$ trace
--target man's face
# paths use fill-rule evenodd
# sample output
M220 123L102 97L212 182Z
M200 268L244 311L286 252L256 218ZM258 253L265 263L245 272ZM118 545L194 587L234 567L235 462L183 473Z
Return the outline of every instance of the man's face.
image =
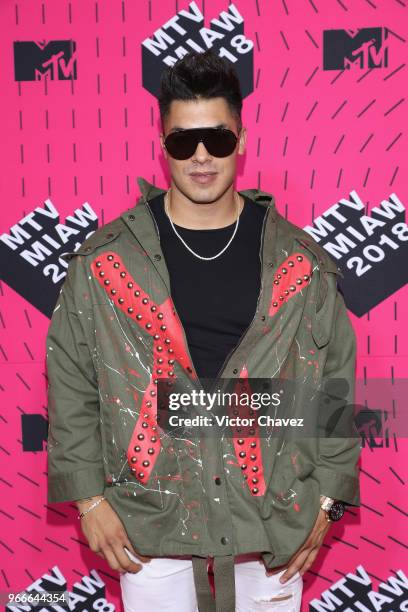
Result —
M206 100L202 99L187 101L173 100L170 106L170 111L164 121L164 133L159 134L164 155L168 162L172 181L180 192L190 200L197 203L208 203L218 200L232 184L236 173L237 154L244 154L246 139L246 131L243 127L239 135L236 117L232 114L227 102L223 97ZM198 143L196 150L191 157L185 160L177 160L171 157L164 147L164 140L171 132L182 129L202 128L204 127L223 127L232 131L238 138L237 146L231 155L222 158L210 155L202 142Z

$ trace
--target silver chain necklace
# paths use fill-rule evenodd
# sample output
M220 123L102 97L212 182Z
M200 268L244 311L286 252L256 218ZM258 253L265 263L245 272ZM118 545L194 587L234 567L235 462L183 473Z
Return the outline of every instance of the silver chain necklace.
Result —
M200 255L193 251L190 246L186 243L182 237L177 231L171 218L168 207L169 193L170 195L171 187L167 192L164 199L164 207L172 228L174 232L179 239L187 249L191 253L196 257L201 260L209 261L217 258L225 252L232 242L235 236L238 229L240 213L239 208L240 204L240 200L237 192L234 192L234 196L236 200L237 204L237 218L235 223L235 227L232 235L225 247L221 251L215 255L210 257L205 257Z

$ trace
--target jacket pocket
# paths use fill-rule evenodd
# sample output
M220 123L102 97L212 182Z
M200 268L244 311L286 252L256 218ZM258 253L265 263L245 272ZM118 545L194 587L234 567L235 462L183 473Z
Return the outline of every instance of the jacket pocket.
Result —
M337 293L337 285L338 279L342 274L333 261L329 259L320 262L320 276L316 302L312 312L311 329L313 340L318 348L323 348L328 344L332 336L333 328L333 318Z
M320 509L320 495L318 482L303 474L297 475L291 465L286 465L271 481L269 490L261 510L261 514L269 541L275 556L279 557L283 563L291 557L302 545L308 537L317 519Z

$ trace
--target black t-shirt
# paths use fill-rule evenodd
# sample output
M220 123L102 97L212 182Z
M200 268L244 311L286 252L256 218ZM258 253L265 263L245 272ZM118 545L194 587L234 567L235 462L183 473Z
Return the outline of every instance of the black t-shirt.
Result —
M162 194L149 202L159 230L161 246L169 273L172 299L185 331L190 352L194 366L200 378L216 378L226 358L235 347L254 317L260 290L261 267L260 262L260 245L263 219L266 209L246 198L235 237L226 251L216 259L209 261L200 260L189 252L174 232L164 209L164 198ZM235 222L227 227L216 229L188 229L175 225L178 232L189 246L198 254L207 257L213 256L225 247L232 235L235 227Z

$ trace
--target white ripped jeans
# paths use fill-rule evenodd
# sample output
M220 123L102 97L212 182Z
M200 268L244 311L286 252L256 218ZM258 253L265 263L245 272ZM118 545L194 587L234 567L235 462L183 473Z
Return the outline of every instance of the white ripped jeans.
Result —
M129 557L144 566L137 574L128 573L121 574L120 580L124 612L198 612L193 573L192 562L190 558L164 557L152 558L150 562L142 563L128 552ZM267 576L263 562L251 555L248 562L248 554L235 557L236 612L252 612L269 611L277 609L281 612L299 612L301 605L303 579L298 572L283 585L278 580L285 570Z

